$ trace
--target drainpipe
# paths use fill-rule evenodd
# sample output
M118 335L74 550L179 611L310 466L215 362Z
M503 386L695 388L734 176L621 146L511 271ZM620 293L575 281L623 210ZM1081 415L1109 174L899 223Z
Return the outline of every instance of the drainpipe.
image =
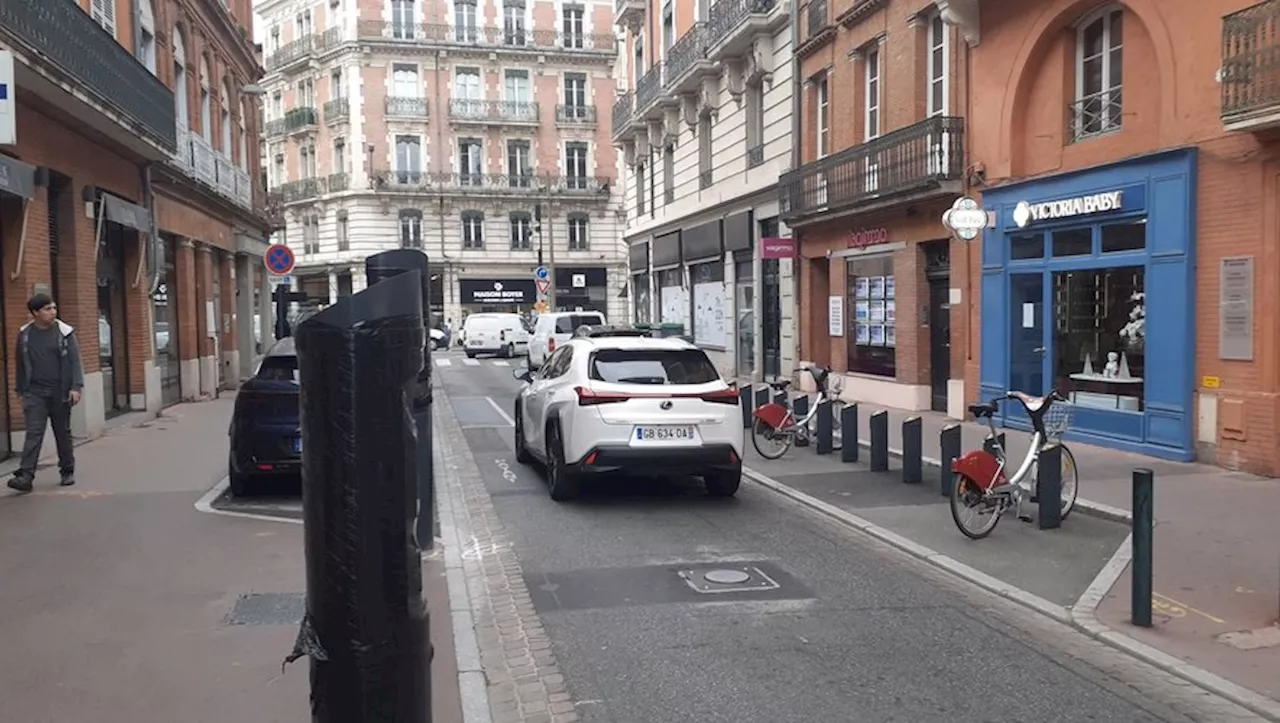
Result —
M142 14L141 3L137 0L132 0L131 5L131 11L134 53L135 57L139 56L141 49L141 35L142 27L141 22Z
M158 261L160 253L160 242L156 220L155 199L152 181L152 173L153 163L147 163L141 167L143 205L150 213L150 222L147 267L149 277L148 290L148 297L153 296L157 291L160 281L160 270Z
M796 51L800 42L800 23L799 0L791 0L790 13L791 28L792 74L793 109L791 114L792 138L791 161L791 170L795 170L800 166L801 156L801 140L802 122L801 118L803 81L802 77L801 58Z

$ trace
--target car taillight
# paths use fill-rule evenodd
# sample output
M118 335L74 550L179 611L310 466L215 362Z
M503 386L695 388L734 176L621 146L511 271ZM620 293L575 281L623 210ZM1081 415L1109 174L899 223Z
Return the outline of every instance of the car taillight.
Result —
M701 395L699 396L704 402L738 405L740 402L739 396L736 390L731 388Z
M602 404L615 403L628 401L630 397L626 395L612 394L604 394L593 391L585 387L580 386L575 388L578 398L579 406L588 406Z
M549 354L555 351L556 346L556 342L554 336L548 338L548 342L547 353Z

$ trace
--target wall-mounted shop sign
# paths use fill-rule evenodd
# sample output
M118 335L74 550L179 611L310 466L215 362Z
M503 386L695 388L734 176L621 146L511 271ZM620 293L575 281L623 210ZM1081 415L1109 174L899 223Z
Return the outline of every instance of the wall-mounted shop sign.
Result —
M520 279L460 279L461 303L466 304L531 304L536 298L535 282L531 277Z
M872 228L868 229L861 229L851 232L848 238L847 247L852 249L865 248L869 246L887 243L889 241L888 230L885 228Z
M794 238L788 237L766 237L761 239L761 258L766 260L789 259L794 258L796 249Z
M1018 227L1024 228L1034 222L1075 217L1121 210L1123 206L1123 191L1113 191L1045 202L1031 203L1024 201L1018 203L1013 212L1013 220Z

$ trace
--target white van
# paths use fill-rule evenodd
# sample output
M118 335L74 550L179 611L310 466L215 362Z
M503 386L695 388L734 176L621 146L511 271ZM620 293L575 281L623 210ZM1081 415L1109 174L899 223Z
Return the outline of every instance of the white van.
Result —
M576 329L583 325L597 326L606 324L604 314L594 311L582 311L580 312L558 312L539 315L528 348L529 365L531 369L538 369L558 346L569 340Z
M521 316L514 313L474 313L465 318L462 330L463 347L468 358L473 358L479 354L496 354L507 358L528 353L529 333Z

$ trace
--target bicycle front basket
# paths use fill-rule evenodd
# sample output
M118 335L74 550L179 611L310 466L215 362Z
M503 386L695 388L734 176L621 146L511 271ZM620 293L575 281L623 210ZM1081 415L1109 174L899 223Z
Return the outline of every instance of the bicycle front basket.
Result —
M1069 428L1075 405L1065 402L1056 402L1046 412L1043 420L1046 437L1046 442L1053 444L1058 443Z

